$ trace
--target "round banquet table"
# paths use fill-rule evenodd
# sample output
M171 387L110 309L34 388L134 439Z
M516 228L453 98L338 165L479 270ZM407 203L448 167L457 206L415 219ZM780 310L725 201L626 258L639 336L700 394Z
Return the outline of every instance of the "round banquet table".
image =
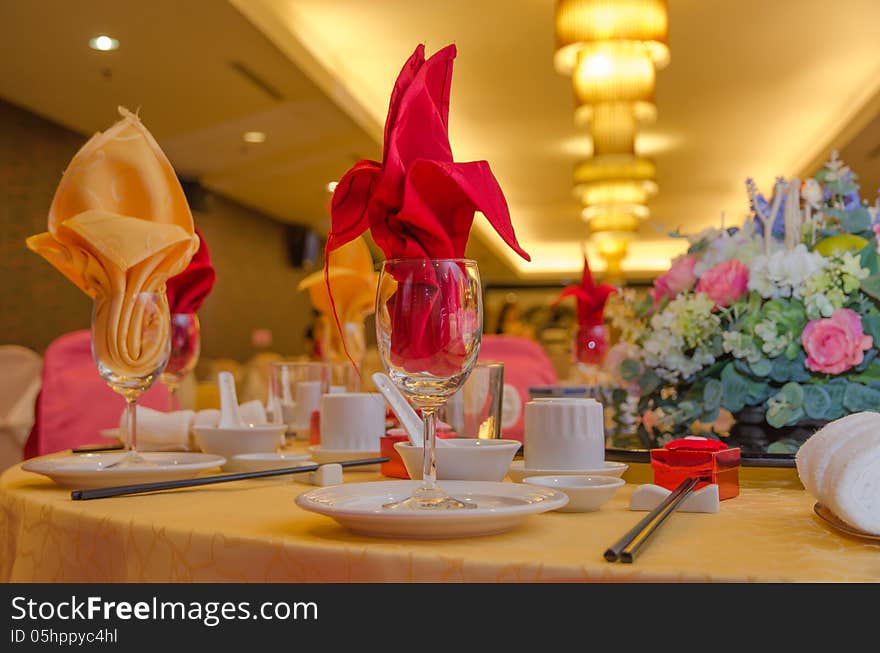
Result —
M718 514L675 513L655 535L633 564L607 563L602 552L645 514L628 511L628 500L637 483L650 482L650 467L634 463L624 477L629 481L602 510L592 513L550 513L528 517L518 528L500 535L454 540L392 540L353 535L328 517L300 510L293 501L296 495L313 487L287 477L241 481L160 493L75 502L49 479L12 466L0 478L0 581L73 582L180 582L471 581L741 581L880 582L880 544L847 537L833 530L813 513L814 499L801 488L794 470L742 468L740 497L724 501ZM347 471L345 482L382 480L377 472Z

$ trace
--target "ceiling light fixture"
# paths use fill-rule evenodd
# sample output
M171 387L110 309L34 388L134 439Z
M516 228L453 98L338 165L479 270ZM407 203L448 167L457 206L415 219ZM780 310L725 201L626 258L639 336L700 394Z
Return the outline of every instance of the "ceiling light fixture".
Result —
M89 46L93 49L99 51L112 51L118 49L119 45L119 40L103 34L89 40Z
M248 131L243 134L242 138L245 142L255 144L259 143L263 143L266 139L266 133L259 131Z
M336 189L338 185L338 181L330 181L326 186L327 193L328 192L333 193Z
M575 191L583 207L582 215L600 254L605 258L608 272L618 274L628 246L629 237L637 233L641 223L649 214L646 202L657 190L655 164L648 159L637 156L635 144L638 129L657 118L654 97L656 71L669 63L667 4L665 0L557 0L555 18L557 48L554 58L555 70L571 77L576 104L575 123L589 128L593 145L593 155L577 164L574 173Z

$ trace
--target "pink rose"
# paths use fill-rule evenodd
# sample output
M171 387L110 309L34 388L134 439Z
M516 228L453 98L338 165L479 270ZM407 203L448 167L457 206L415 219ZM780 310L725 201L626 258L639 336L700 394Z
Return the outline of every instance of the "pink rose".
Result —
M872 228L874 232L878 242L878 253L880 253L880 222L875 222L872 226Z
M749 275L748 267L738 260L733 259L720 263L709 270L702 276L697 285L696 291L708 295L718 307L727 307L737 300L747 291Z
M697 260L694 256L684 256L675 260L668 271L658 277L655 281L653 292L653 297L655 305L665 297L674 298L680 293L691 289L696 280L694 270Z
M806 367L813 371L831 374L839 374L861 363L864 357L863 351L870 349L873 343L872 337L864 334L859 314L849 309L839 309L834 311L830 318L813 320L805 328L802 335L802 345L807 354Z

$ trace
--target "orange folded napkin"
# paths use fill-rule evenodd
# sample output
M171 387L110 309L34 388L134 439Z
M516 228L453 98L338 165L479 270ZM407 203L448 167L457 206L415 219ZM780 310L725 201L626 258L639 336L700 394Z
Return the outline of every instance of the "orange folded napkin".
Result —
M63 175L49 211L48 231L28 238L27 246L47 260L89 296L99 302L94 328L94 345L98 354L118 373L142 375L156 369L162 346L140 347L145 333L150 343L165 343L169 326L166 320L149 311L137 300L139 293L164 293L167 279L185 269L199 244L185 196L171 164L137 116L120 107L122 119L105 132L94 135L76 154Z
M374 311L378 274L374 272L372 258L365 240L360 236L326 255L325 270L306 276L297 287L299 291L307 290L312 304L324 317L325 332L321 338L323 347L322 354L327 361L346 361L346 351L356 363L362 361L366 350L363 328L365 318ZM333 320L334 308L342 329L343 342L339 342L340 335Z

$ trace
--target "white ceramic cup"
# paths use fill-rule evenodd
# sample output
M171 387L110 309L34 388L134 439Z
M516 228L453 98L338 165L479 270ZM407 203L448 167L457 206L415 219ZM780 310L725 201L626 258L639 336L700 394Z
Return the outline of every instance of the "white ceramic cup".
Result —
M308 428L310 421L312 412L319 410L323 388L321 382L317 381L301 381L295 385L295 405L293 408L293 419L292 426L297 429L302 428Z
M603 408L597 400L586 398L548 398L529 401L525 407L524 440L524 465L527 469L548 470L586 470L599 469L604 465L605 445Z
M376 452L380 450L380 438L384 435L385 419L385 401L380 393L336 393L322 395L320 402L320 440L322 449L333 450L344 450Z

